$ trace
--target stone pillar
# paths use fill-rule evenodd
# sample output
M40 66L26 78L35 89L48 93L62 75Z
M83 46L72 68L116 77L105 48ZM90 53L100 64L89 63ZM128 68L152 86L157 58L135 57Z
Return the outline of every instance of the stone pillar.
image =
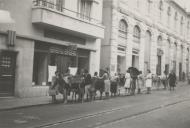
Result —
M170 71L174 69L174 64L173 63L174 59L173 55L174 57L174 47L175 49L174 40L173 38L170 38L170 57L169 55L170 61Z
M139 70L143 72L144 70L144 44L146 29L145 31L145 26L143 26L139 29L141 29L141 34L140 43L140 47L139 51L140 49L139 54Z
M182 68L183 66L182 71L186 73L186 68L187 70L186 66L187 61L186 58L187 53L186 55L187 51L187 46L183 41L183 53L182 57L183 55Z
M166 56L167 53L166 50L167 45L166 45L168 37L167 35L163 33L162 40L162 48L164 53L162 57L162 71L165 71L166 59L167 54Z
M153 34L152 32L151 46L150 59L150 69L153 74L156 74L157 58L157 41L158 35L156 31L155 30Z
M128 30L128 34L127 38L128 36L127 45L126 60L126 69L127 69L132 66L132 56L133 42L133 33L134 25L130 23L129 22Z
M187 63L188 67L188 71L189 69L188 73L189 75L190 69L190 46L188 45L187 44L187 48L189 48L189 53L188 51L187 56L188 62L187 60L188 65Z
M118 26L119 24L118 19L117 15L118 17L117 4L118 2L114 0L113 0L112 5L113 9L112 7L112 20L111 18L112 22L111 20L112 24L111 26L112 28L111 32L110 47L110 64L111 65L107 66L110 70L110 74L113 75L117 72L117 54L118 38Z
M177 47L177 51L176 64L176 75L178 79L179 77L179 65L181 57L180 56L181 52L181 48L180 45L181 47L180 42L178 42Z
M89 72L92 76L94 73L95 72L99 72L100 66L100 51L101 43L101 39L96 39L95 43L96 51L91 51L90 53L90 57L89 66L90 64L89 68Z

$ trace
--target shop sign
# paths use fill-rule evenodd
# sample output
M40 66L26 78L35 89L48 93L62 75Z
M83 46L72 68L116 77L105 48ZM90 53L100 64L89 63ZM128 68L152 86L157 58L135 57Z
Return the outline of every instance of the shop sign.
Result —
M72 56L76 56L77 54L77 45L71 45L67 46L68 47L64 50L64 54L67 55Z

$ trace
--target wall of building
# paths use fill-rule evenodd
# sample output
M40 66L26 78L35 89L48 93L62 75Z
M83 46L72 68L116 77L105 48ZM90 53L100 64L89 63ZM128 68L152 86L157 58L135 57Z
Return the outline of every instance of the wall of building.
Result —
M120 0L116 2L112 0L112 2L109 0L105 0L104 3L113 3L111 4L105 4L108 5L104 7L105 12L103 13L104 21L106 26L112 26L111 29L106 27L106 31L110 31L113 35L106 34L106 39L102 41L102 46L109 44L110 48L110 53L115 53L114 47L117 46L118 40L114 37L118 36L116 32L118 29L118 24L120 20L125 20L128 26L127 40L126 45L127 43L126 59L127 63L126 69L131 66L132 57L133 37L133 30L134 26L138 25L141 31L139 62L139 70L143 71L144 67L144 51L145 35L146 31L150 31L151 35L150 70L156 75L157 55L157 42L158 36L161 36L163 40L162 41L164 53L166 53L170 49L166 49L167 40L170 40L171 48L169 55L170 60L169 62L170 66L169 70L173 70L174 43L177 43L178 50L177 53L176 68L177 66L176 73L179 77L179 65L180 55L179 46L183 46L186 50L189 46L187 39L188 35L187 34L188 28L187 26L189 19L186 12L175 3L165 0L163 0L163 6L161 11L159 5L160 0L153 1L147 2L149 1L132 0L126 1L128 0ZM183 66L182 70L186 73L186 60L187 50L183 52ZM164 54L162 56L162 65L161 69L162 71L162 75L165 68L165 59L166 55ZM115 46L108 43L115 39ZM179 13L178 14L178 19L175 19L175 12ZM101 64L105 63L104 59L104 55L101 60ZM117 56L118 53L109 55L113 55L109 58L114 58L113 56ZM180 33L181 25L183 25L183 32ZM112 17L112 21L108 22L109 17ZM117 66L117 61L113 62L112 59L113 64ZM183 23L181 23L181 17L183 17ZM171 11L167 11L170 6ZM112 16L106 15L112 13ZM175 24L174 26L174 22L176 22Z
M72 31L68 29L54 27L37 24L33 24L32 22L33 0L12 0L8 1L6 0L2 0L2 9L10 11L11 17L15 20L15 24L8 24L0 25L0 32L4 33L6 34L0 35L0 50L2 49L9 50L6 46L6 36L7 30L12 30L16 31L17 37L16 41L15 46L12 50L18 51L16 66L15 92L15 96L22 97L26 97L43 96L48 95L48 86L42 86L44 85L37 86L32 84L33 69L34 55L34 47L35 41L40 41L49 43L53 44L66 45L73 44L72 42L68 42L44 37L44 30L47 29L53 30L65 33L68 33L73 36L77 36L85 40L85 44L77 44L79 49L85 49L90 51L89 60L89 70L92 75L96 70L98 73L100 66L100 51L101 39L95 35L90 35L82 33L81 31L77 29ZM92 5L92 9L91 16L94 20L98 20L94 23L86 22L88 21L83 22L84 26L83 28L90 33L91 31L88 26L91 25L95 26L103 31L104 29L101 22L102 20L102 12L103 0L95 0ZM64 4L64 8L71 10L67 12L69 12L76 15L79 10L78 5L78 0L65 0ZM77 28L77 24L73 23L71 26ZM104 37L102 31L101 38ZM79 22L81 20L79 16L78 18ZM55 10L52 10L52 13L54 13ZM53 20L55 19L50 19Z

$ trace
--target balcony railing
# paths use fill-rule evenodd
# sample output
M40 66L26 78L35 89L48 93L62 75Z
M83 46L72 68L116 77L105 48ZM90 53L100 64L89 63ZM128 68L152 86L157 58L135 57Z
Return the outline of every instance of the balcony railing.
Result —
M100 25L102 25L102 22L101 21L86 15L72 10L66 8L59 4L54 4L56 3L49 2L46 0L34 0L33 2L33 6L36 7L41 7L49 9L56 11L57 11L64 14L65 15L71 16L71 17L80 19L81 20L92 23Z

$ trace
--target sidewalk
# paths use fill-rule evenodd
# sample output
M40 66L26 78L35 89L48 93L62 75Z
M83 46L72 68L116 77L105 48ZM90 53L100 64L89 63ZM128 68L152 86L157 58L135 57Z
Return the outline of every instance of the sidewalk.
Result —
M28 98L24 98L8 97L0 97L0 111L7 110L15 109L20 108L29 107L33 106L44 105L51 104L51 97L49 96L46 96L42 97L38 97ZM183 85L187 85L187 82L179 82L178 85L179 86ZM57 98L60 99L63 97L60 95L58 95ZM121 90L121 96L124 92L124 90ZM155 86L154 88L153 86L152 90L156 90ZM141 90L144 91L146 90Z

